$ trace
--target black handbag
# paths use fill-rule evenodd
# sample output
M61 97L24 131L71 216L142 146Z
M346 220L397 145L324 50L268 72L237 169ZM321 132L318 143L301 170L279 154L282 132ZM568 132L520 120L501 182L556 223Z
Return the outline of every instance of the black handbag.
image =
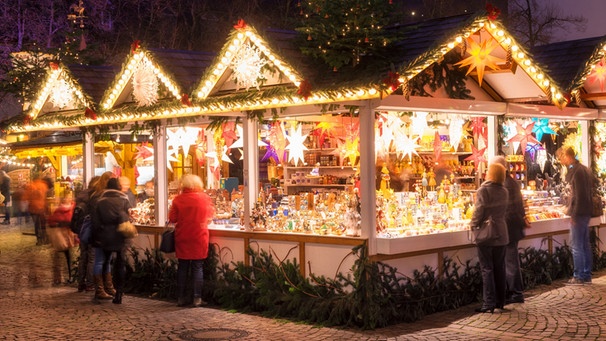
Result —
M175 240L174 236L175 230L171 228L163 232L161 239L160 247L160 251L166 253L171 253L175 252Z
M477 227L472 227L472 233L473 237L472 241L477 245L483 245L491 242L498 239L499 235L497 230L494 225L494 222L491 216L481 223L481 225Z

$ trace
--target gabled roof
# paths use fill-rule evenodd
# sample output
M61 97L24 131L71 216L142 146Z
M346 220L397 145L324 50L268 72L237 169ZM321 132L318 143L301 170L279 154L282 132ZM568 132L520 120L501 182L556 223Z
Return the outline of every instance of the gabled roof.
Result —
M79 109L93 106L93 102L90 97L86 94L76 79L67 67L60 63L50 62L48 69L47 76L35 98L27 109L27 114L30 118L34 119L40 115L50 112Z
M210 65L216 56L216 53L193 51L176 50L166 49L150 48L149 50L153 57L164 70L169 70L178 84L181 85L185 93L191 93L194 87L200 80L204 72Z
M471 44L480 46L490 41L497 47L489 54L505 62L498 65L498 69L494 71L485 68L486 72L483 77L485 91L493 92L505 101L535 101L545 100L553 103L560 107L566 106L567 102L563 92L546 71L536 63L530 54L519 44L515 40L498 21L489 19L486 15L478 15L473 17L461 16L437 19L415 24L417 29L411 32L402 42L405 46L410 46L411 51L403 56L403 63L399 70L401 80L405 83L424 71L434 63L442 60L446 54L455 49L464 59L470 57ZM477 72L478 80L481 73L484 69ZM473 69L469 65L468 74Z
M295 69L281 59L280 55L274 52L256 30L241 20L230 34L226 42L214 61L204 74L194 91L193 96L198 99L205 99L222 91L231 92L241 89L258 88L262 86L287 85L298 87L303 79Z
M142 83L153 83L151 88L157 87L156 93L142 94L152 96L152 98L138 98L135 95L134 102L138 101L137 106L143 107L155 104L158 100L163 100L170 98L177 100L181 100L183 92L180 87L171 71L166 71L158 62L151 51L144 48L140 47L138 42L135 42L121 70L103 96L100 104L102 110L107 111L125 103L130 103L133 92L146 91L145 86L134 86L134 79L138 74L143 77ZM161 90L162 87L167 90L165 94Z
M104 93L115 77L119 70L119 68L112 66L96 66L74 65L69 65L68 67L74 77L81 86L84 92L91 97L94 103L100 103Z
M558 83L562 85L565 91L574 95L576 101L579 102L581 93L604 92L597 83L591 90L593 81L588 83L588 77L597 64L603 59L606 53L606 36L595 37L554 43L533 47L532 52L536 59L550 69L550 73Z

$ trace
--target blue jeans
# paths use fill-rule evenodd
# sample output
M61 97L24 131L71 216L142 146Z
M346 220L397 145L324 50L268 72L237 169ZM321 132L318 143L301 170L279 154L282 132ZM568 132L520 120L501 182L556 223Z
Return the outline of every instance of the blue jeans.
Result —
M201 293L203 281L203 259L192 260L178 259L177 284L177 289L178 297L184 299L185 297L185 291L188 275L191 268L191 278L193 286L193 294L194 298L201 298Z
M589 238L590 232L588 225L589 224L590 216L577 216L575 217L571 217L570 234L570 241L572 252L574 270L573 271L573 277L585 281L591 280L591 275L593 256Z
M100 275L110 273L111 271L110 265L112 253L111 251L106 251L101 248L95 247L94 250L94 256L93 275Z

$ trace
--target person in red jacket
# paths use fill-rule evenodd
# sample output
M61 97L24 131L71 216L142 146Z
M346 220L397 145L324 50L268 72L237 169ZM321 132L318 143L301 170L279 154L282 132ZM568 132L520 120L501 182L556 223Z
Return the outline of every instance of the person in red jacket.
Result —
M196 175L186 174L180 180L181 193L173 199L169 212L169 221L175 224L175 250L178 261L177 280L178 306L184 306L192 302L185 295L185 291L188 274L191 267L193 287L193 305L200 308L204 303L201 297L203 278L203 261L208 257L209 239L208 223L214 215L214 208L210 198L203 190L202 180Z

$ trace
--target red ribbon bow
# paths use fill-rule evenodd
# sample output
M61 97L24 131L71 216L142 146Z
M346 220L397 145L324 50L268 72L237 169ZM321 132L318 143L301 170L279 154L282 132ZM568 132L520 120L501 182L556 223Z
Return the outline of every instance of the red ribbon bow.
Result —
M394 91L402 84L399 80L400 76L397 72L388 72L388 76L382 80L385 85L389 87L392 91Z
M85 117L89 118L93 120L96 120L97 118L97 114L91 109L87 107L84 114L85 116Z
M234 28L237 29L245 29L247 26L246 22L242 19L239 19L236 25L234 25Z
M310 83L306 80L303 80L300 84L297 94L301 96L307 101L311 94L312 87Z
M131 50L133 53L137 51L138 50L140 46L140 42L139 40L135 40L131 45Z
M192 105L192 104L187 94L183 94L181 97L181 103L186 106L191 107Z
M499 15L500 15L501 11L497 7L492 5L493 4L488 3L486 6L487 15L489 20L496 20Z
M56 70L60 67L59 66L58 64L54 62L50 62L49 65L52 68L50 69Z

